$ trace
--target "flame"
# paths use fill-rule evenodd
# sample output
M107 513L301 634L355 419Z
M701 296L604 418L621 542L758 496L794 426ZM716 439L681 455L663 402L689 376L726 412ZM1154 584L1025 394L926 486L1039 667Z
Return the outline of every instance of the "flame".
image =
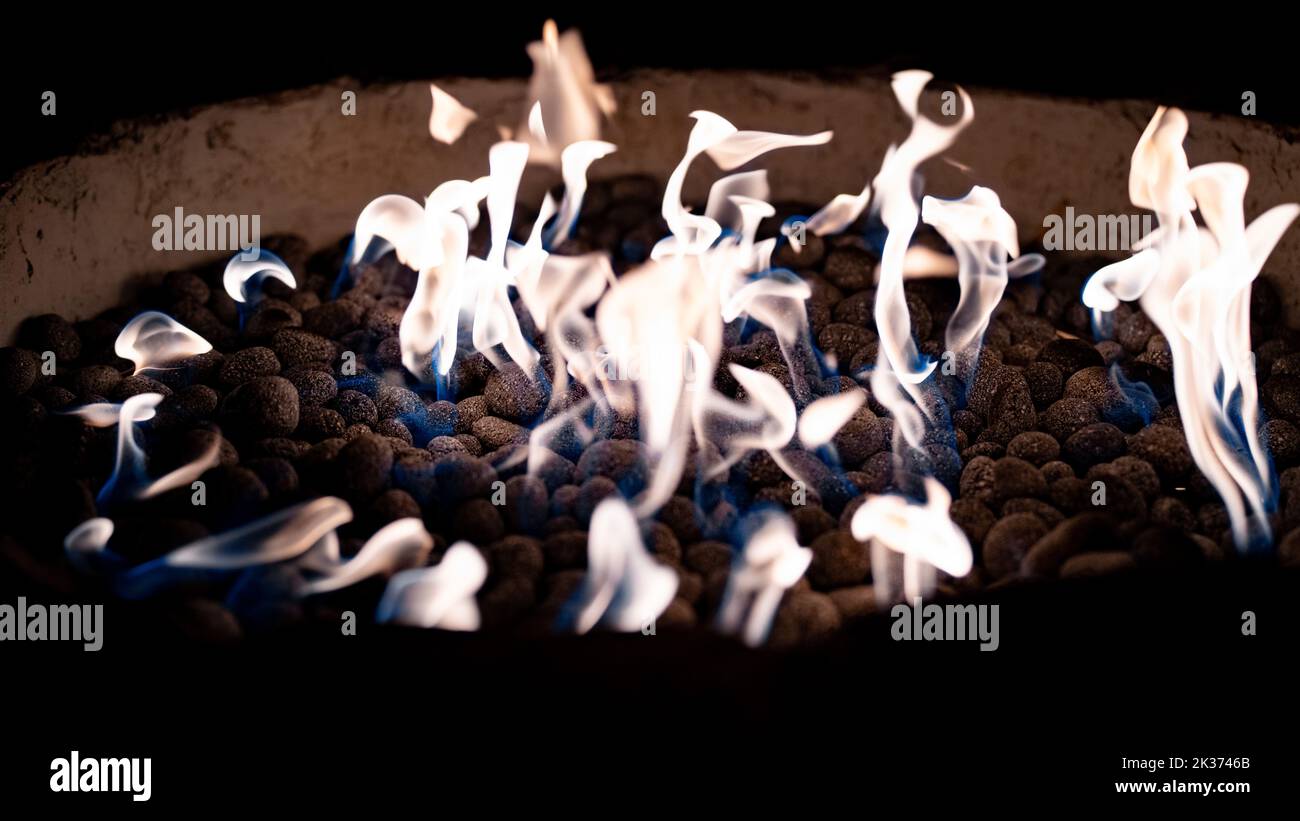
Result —
M134 363L136 375L145 369L160 368L163 364L212 351L212 345L201 336L169 316L157 311L147 311L139 314L125 325L115 341L114 350L117 356Z
M861 542L871 541L873 576L879 602L891 601L897 593L893 588L882 548L901 554L903 558L903 593L908 601L928 593L934 584L932 566L954 576L963 576L970 571L974 559L967 538L948 516L951 497L941 483L930 476L924 479L926 499L922 505L900 496L891 494L871 496L855 513L850 524L852 535Z
M853 390L820 398L809 405L799 418L798 427L799 438L804 447L815 448L830 442L835 435L853 416L866 401L866 393L861 390Z
M508 292L515 279L506 267L505 262L518 185L529 156L529 147L526 143L508 141L495 144L489 151L490 172L486 199L489 218L491 242L486 260L471 257L466 262L467 269L473 273L472 280L478 286L472 334L474 347L499 368L502 362L495 349L502 344L510 357L528 376L533 377L538 354L524 338Z
M92 573L96 570L95 559L103 555L115 528L114 524L109 518L95 517L81 523L68 533L64 540L65 554L73 566L81 572Z
M906 255L920 215L912 190L913 175L920 163L947 148L973 117L973 106L965 90L958 89L963 111L960 121L948 126L941 125L919 115L918 106L921 93L933 75L922 71L905 71L894 75L892 86L900 105L912 120L912 130L901 145L891 147L873 183L877 196L875 205L888 232L881 260L881 271L873 314L880 339L878 362L871 379L872 392L894 415L896 437L900 435L913 447L920 447L925 425L922 415L933 413L918 386L933 372L934 363L922 364L910 330L911 322L903 287Z
M1277 487L1268 455L1259 437L1258 391L1250 356L1249 302L1251 285L1273 247L1300 212L1300 204L1277 205L1246 226L1243 203L1249 173L1240 165L1218 162L1190 168L1182 145L1189 125L1182 111L1159 107L1139 140L1131 161L1129 192L1134 205L1155 211L1158 227L1141 243L1133 256L1099 270L1087 283L1082 298L1100 321L1122 301L1135 300L1168 340L1172 354L1175 394L1188 446L1195 462L1222 498L1229 515L1234 542L1243 550L1272 539L1268 516ZM1192 214L1199 208L1205 228L1198 228Z
M487 578L488 566L481 553L470 543L462 541L451 545L439 565L401 571L390 579L376 612L376 620L381 623L394 623L418 627L465 631L476 631L480 625L480 615L474 596Z
M577 218L587 186L587 172L592 162L608 155L617 149L612 143L594 140L583 140L567 146L561 154L562 176L565 188L559 215L546 237L548 246L568 237Z
M343 561L339 556L337 539L320 542L301 563L318 576L307 582L300 592L303 597L342 589L374 575L390 575L399 570L422 564L433 547L434 541L420 518L408 517L389 523L372 535L359 552L351 560Z
M945 341L946 347L956 358L956 373L969 380L993 310L1001 298L1008 280L1007 257L1015 258L1020 255L1015 222L1003 208L996 193L987 188L976 186L964 198L948 201L925 196L922 206L922 219L935 228L954 250L958 266L959 302L947 326Z
M554 21L547 20L543 28L543 40L529 44L527 52L534 65L528 93L526 128L521 128L518 133L530 135L531 160L554 166L568 146L581 141L598 140L601 133L601 118L612 114L617 107L610 87L595 82L595 75L578 30L571 29L560 35ZM543 130L533 124L542 122L543 117L550 127Z
M147 499L177 488L188 486L219 460L219 439L214 438L206 451L194 460L156 479L150 480L147 471L147 457L135 438L137 424L152 419L164 397L156 393L143 393L131 397L121 404L95 403L62 412L80 417L85 423L93 427L118 427L116 452L114 470L98 494L99 503L105 504L114 501L140 500Z
M429 125L429 132L434 139L445 144L451 144L458 140L470 123L477 119L477 114L436 85L430 84L432 103Z
M739 634L748 646L757 646L763 643L769 633L772 621L784 592L798 582L811 563L812 551L799 545L793 520L787 514L768 511L762 514L762 522L749 537L742 552L734 561L717 619L718 630L726 634Z
M640 630L653 622L672 602L678 583L675 571L654 559L645 549L632 511L622 499L608 497L596 507L590 522L588 541L589 567L585 580L572 606L573 629L582 635L601 623L614 631L627 632Z
M260 248L255 248L256 255L250 259L245 259L245 253L235 255L228 263L223 274L223 285L228 295L237 303L248 303L257 301L260 297L260 283L267 278L277 279L292 289L297 287L295 278L292 272L280 258L271 252Z
M352 509L342 500L335 497L322 497L275 512L243 526L194 541L159 558L134 567L117 577L115 587L126 598L144 598L179 582L204 579L238 570L290 560L300 556L325 539L337 539L334 530L352 519Z
M824 236L842 232L858 218L870 202L871 185L869 182L858 195L840 194L806 221L806 229L819 236Z

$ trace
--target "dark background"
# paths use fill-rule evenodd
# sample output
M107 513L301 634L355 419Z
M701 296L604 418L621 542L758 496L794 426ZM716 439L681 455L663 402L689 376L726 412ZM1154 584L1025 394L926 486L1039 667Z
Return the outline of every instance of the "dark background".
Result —
M465 9L442 3L369 7L321 6L292 9L209 4L78 11L70 22L53 6L20 9L8 24L9 36L0 53L9 123L0 153L0 176L35 161L68 153L107 131L116 119L157 116L197 105L309 85L347 74L366 83L453 75L526 76L532 67L523 46L539 37L543 20L554 15L561 28L579 27L598 74L608 77L634 67L741 68L787 71L888 73L918 66L954 82L1085 98L1131 97L1239 116L1243 90L1257 93L1258 118L1289 126L1300 126L1300 95L1294 91L1293 42L1286 42L1284 23L1229 15L1216 20L1168 19L1134 5L1006 8L959 12L917 4L820 10L815 4L733 6L612 3L606 7L570 2L529 12L512 2L493 12L482 2ZM58 93L58 116L40 117L40 94L47 89Z

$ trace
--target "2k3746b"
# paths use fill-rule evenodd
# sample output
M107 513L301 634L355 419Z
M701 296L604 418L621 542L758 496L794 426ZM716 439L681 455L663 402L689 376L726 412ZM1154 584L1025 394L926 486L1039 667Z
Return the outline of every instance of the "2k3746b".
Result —
M1191 760L1191 765L1193 769L1216 769L1220 768L1243 769L1249 769L1251 760L1247 757L1226 758L1222 757L1196 757Z

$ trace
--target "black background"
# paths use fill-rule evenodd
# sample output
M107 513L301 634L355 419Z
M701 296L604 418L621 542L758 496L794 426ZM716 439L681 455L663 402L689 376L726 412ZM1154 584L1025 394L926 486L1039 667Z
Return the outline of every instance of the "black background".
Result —
M608 77L634 67L749 68L777 71L887 73L906 68L927 68L943 80L1061 96L1140 99L1239 116L1243 91L1256 92L1259 119L1300 127L1300 95L1293 90L1295 39L1287 36L1289 22L1234 14L1207 20L1157 7L1089 5L949 9L912 4L817 9L813 4L749 7L707 4L566 4L534 11L504 6L497 12L439 4L355 9L170 3L166 6L79 10L70 22L55 8L21 8L12 13L3 50L9 123L0 155L0 174L92 144L119 119L158 116L197 105L310 85L347 75L366 83L450 76L527 76L531 67L523 46L539 37L543 21L552 15L562 28L579 27L598 74ZM58 116L40 117L41 92L57 91Z
M230 647L199 646L178 637L149 605L107 604L103 650L88 654L72 643L0 644L5 678L4 744L0 744L0 791L5 802L70 809L168 812L308 807L334 814L348 801L368 807L425 806L447 810L464 802L480 811L645 808L663 802L672 813L767 811L789 802L803 813L826 804L869 812L946 798L975 808L1045 808L1109 803L1139 811L1184 811L1194 806L1224 814L1287 800L1295 770L1294 656L1300 573L1242 560L1204 570L1008 589L986 599L1000 606L999 650L981 653L974 642L895 642L887 614L852 626L829 644L791 652L751 651L709 634L530 639L369 628L347 638L331 628L283 632ZM80 755L152 757L153 798L134 805L125 794L54 794L48 791L51 759ZM1251 795L1118 795L1115 781L1249 782ZM1187 758L1189 770L1152 773L1121 769L1121 758ZM1250 759L1249 769L1191 770L1190 759L1200 756ZM1242 635L1242 612L1257 615L1257 636ZM29 601L49 603L58 596L24 586Z
M1296 577L1244 564L1193 577L1132 580L1004 594L1001 650L889 641L887 619L868 622L825 648L792 654L749 653L723 641L641 636L519 642L388 631L352 638L308 633L261 640L236 650L196 649L126 604L109 606L104 651L89 655L70 645L0 644L0 808L35 800L57 809L167 813L311 807L335 813L353 799L370 813L448 811L462 801L485 813L520 805L537 812L594 811L606 815L660 806L679 815L775 808L785 798L805 813L827 804L864 817L887 807L922 809L938 798L989 808L1029 806L1050 812L1109 799L1142 810L1235 812L1248 804L1242 796L1115 796L1114 781L1169 778L1119 770L1121 757L1250 756L1251 770L1179 774L1186 780L1249 780L1255 800L1288 801L1288 774L1294 772ZM1245 89L1259 94L1259 117L1293 128L1300 122L1286 23L1231 15L1214 21L1183 17L1166 31L1156 15L1105 5L950 11L936 7L818 11L815 5L719 7L617 4L605 13L566 3L554 13L562 28L580 26L599 74L645 65L807 71L929 69L947 80L1066 96L1144 98L1233 115ZM351 75L367 82L448 75L526 75L525 43L537 37L548 10L449 11L438 4L404 7L172 6L79 12L51 6L12 13L3 54L6 122L0 173L90 144L117 119L156 116L188 107ZM124 795L53 795L47 790L50 760L76 749L84 755L152 756L154 799L135 805ZM58 92L58 117L39 117L40 92ZM1242 637L1240 613L1257 612L1261 634Z

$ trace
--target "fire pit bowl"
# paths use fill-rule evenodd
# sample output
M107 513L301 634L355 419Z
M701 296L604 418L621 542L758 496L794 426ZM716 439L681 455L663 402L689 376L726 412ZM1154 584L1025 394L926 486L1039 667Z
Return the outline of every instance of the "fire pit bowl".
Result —
M122 123L92 150L40 163L17 173L5 189L0 229L0 331L8 343L27 347L22 324L30 317L54 313L70 321L85 320L161 283L168 272L222 267L233 250L159 250L159 217L180 221L185 214L255 216L262 237L294 235L299 259L315 252L343 255L338 241L351 233L363 208L380 194L400 193L419 201L444 180L483 176L500 127L518 128L530 89L524 81L448 78L437 84L478 116L451 145L429 141L430 95L427 84L362 85L346 79L278 95L204 107L159 121ZM764 156L774 202L826 203L871 181L888 149L908 135L908 123L886 78L869 74L822 76L752 72L682 72L646 70L614 77L609 85L618 104L601 135L618 149L591 167L592 184L639 174L663 188L685 149L693 111L714 111L741 128L797 134L833 131L835 138L824 144ZM1052 216L1137 214L1129 198L1129 163L1156 107L1151 102L1066 100L973 87L974 120L950 149L921 167L926 195L958 199L977 184L996 191L1026 250L1035 250ZM1191 112L1186 152L1190 163L1239 162L1251 174L1244 205L1248 220L1300 191L1300 142L1282 128L1250 119ZM51 507L43 523L2 537L5 568L60 595L72 595L86 584L59 548L67 532L83 521L84 489L61 487L32 502ZM195 635L225 637L279 619L255 607L263 577L234 591L207 591L170 612ZM1263 268L1286 324L1300 327L1300 230L1285 232ZM293 524L313 548L328 552L329 510L307 508ZM721 172L702 160L687 177L681 200L703 204ZM1098 267L1096 251L1051 250L1044 280L1069 267ZM558 177L529 173L518 190L518 202L534 208ZM375 602L383 584L326 602L331 617ZM820 616L814 609L790 616L812 635ZM871 618L867 603L837 599L841 611ZM446 562L456 548L440 533L436 553ZM1003 514L1033 518L1037 509L1023 505ZM236 465L241 455L221 453L222 464ZM512 561L503 548L491 567ZM126 598L149 597L128 584ZM166 488L188 487L195 474ZM240 611L237 621L217 601ZM1288 458L1300 461L1300 440Z
M423 126L429 115L429 88L419 83L368 87L346 80L290 93L205 107L160 122L123 123L98 151L46 161L17 174L3 195L5 217L0 224L0 333L8 341L26 316L54 311L76 320L113 305L131 281L219 257L202 251L158 253L152 248L153 217L180 207L193 214L260 214L263 234L295 233L318 249L351 232L361 208L382 192L423 196L441 181L486 172L487 149L499 138L494 127L472 127L453 145L433 144ZM620 149L591 168L593 179L631 173L650 174L662 183L685 147L692 110L718 111L740 127L802 133L831 129L837 135L828 145L766 157L774 192L783 200L818 203L859 187L873 176L887 147L906 135L906 119L895 103L887 78L723 72L635 71L612 81L619 107L604 135ZM1024 242L1041 235L1047 214L1132 214L1127 195L1128 161L1155 106L1155 102L1063 100L974 87L976 118L949 154L970 171L937 160L924 167L927 193L958 197L977 182L998 191ZM1188 160L1241 162L1251 174L1245 209L1250 216L1292 196L1300 183L1300 149L1294 136L1265 122L1192 112ZM516 124L528 90L524 81L449 78L438 83L488 123ZM1267 265L1293 322L1300 319L1300 234L1284 235ZM702 201L717 174L696 172L687 179L686 200ZM356 116L342 116L340 100L348 90L358 95ZM519 201L534 202L541 196L537 180L526 180ZM641 114L644 92L655 94L655 115Z

